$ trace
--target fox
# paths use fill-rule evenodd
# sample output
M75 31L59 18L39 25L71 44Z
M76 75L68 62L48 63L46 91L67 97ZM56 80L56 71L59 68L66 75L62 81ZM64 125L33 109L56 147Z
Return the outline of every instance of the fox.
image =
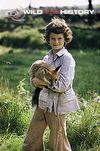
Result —
M51 65L47 63L43 60L38 60L34 62L31 66L29 70L29 72L30 80L33 81L31 80L35 78L35 77L42 81L42 87L37 87L33 93L32 98L32 108L35 104L36 105L38 106L38 102L39 94L43 87L43 86L45 87L49 86L54 89L55 89L55 84L58 79L59 79L60 75L60 73L61 65L56 68L52 67Z

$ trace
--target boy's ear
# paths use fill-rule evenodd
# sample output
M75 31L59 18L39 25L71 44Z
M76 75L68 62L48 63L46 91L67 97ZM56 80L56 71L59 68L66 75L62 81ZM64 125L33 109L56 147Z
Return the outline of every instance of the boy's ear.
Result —
M60 71L61 67L61 65L57 67L54 71L56 72Z

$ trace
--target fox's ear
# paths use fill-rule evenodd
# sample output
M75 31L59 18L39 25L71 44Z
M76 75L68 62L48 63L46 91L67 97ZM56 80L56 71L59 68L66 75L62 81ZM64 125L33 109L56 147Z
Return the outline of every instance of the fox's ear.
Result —
M55 69L55 73L56 72L60 71L61 65L59 66Z

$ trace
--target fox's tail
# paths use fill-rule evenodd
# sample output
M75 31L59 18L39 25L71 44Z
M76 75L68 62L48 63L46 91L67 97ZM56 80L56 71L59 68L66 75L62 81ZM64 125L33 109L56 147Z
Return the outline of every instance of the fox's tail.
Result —
M33 108L36 104L38 107L39 95L39 94L42 89L42 88L37 87L33 93L32 100L32 106Z

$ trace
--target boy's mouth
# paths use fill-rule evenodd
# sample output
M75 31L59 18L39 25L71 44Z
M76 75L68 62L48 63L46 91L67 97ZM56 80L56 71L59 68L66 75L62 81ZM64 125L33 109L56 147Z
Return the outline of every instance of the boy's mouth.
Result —
M60 45L55 45L55 44L52 46L58 46Z

